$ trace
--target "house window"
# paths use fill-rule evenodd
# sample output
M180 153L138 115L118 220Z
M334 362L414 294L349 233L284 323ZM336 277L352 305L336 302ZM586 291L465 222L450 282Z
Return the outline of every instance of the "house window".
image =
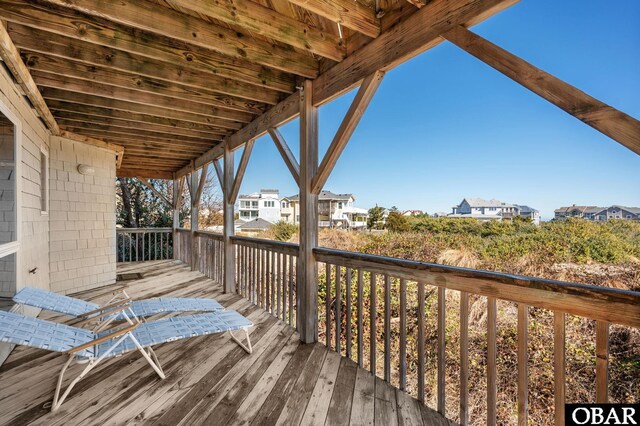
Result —
M344 203L340 202L338 204L338 209L342 209L343 208L343 204Z
M258 201L252 201L251 204L253 208L258 208Z
M41 214L48 214L49 206L49 158L46 149L42 146L40 154L40 180L41 210Z
M19 129L9 117L4 114L4 105L0 103L0 296L10 297L15 294L17 286L17 258L19 249L18 226L19 189L18 185L20 157L19 159L20 146L18 138L20 134Z
M265 207L275 207L275 202L273 201L265 201Z

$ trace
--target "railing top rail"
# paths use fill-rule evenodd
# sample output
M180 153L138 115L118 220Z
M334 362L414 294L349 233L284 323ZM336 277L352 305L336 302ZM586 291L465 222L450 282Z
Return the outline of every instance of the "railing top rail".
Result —
M184 228L176 228L175 230L178 232L189 232L189 233L191 232L190 229Z
M151 228L116 228L116 232L119 233L126 233L147 232L172 232L172 228L168 227L153 227Z
M271 240L247 237L239 236L234 236L230 238L234 244L260 248L267 248L276 251L281 252L292 255L297 256L299 252L299 244Z
M215 232L210 231L199 230L194 232L197 236L201 236L212 237L212 238L221 240L224 238L223 234Z
M314 253L318 261L353 267L362 267L376 273L387 273L393 276L480 295L495 297L499 299L575 314L589 318L640 327L640 292L625 290L532 277L423 262L323 248L315 248Z

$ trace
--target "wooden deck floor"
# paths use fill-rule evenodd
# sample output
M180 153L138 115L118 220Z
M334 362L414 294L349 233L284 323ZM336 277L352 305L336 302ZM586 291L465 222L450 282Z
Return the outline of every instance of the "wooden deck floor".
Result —
M249 356L231 341L228 334L207 336L162 345L155 349L168 377L161 381L137 352L105 362L80 382L57 414L49 412L56 379L65 357L42 350L17 347L0 369L0 424L92 425L113 424L201 424L214 425L237 424L270 425L325 424L428 425L449 424L443 417L363 370L354 363L328 350L321 344L305 345L300 343L297 334L292 328L236 295L223 295L220 286L198 273L175 261L160 261L119 266L119 272L143 272L144 278L127 282L127 290L132 298L145 298L165 295L215 298L228 308L237 310L255 322L250 334L255 351ZM111 293L108 287L76 295L99 303L107 300ZM65 319L44 312L40 317L61 321ZM81 368L76 364L71 373Z

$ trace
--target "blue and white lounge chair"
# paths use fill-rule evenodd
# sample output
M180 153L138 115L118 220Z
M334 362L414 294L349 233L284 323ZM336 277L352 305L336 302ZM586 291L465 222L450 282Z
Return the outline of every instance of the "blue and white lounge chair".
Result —
M42 289L28 287L22 289L13 297L13 301L19 304L35 307L74 317L90 317L102 309L99 305L79 299L59 294ZM181 298L161 297L141 300L131 301L128 313L138 318L142 318L162 313L179 312L207 312L225 309L220 303L212 299L200 298ZM122 297L115 297L108 302L106 306L113 304L118 304L130 300L127 294L122 289ZM125 319L120 315L119 320Z
M69 358L61 370L57 384L51 409L56 412L76 384L97 365L104 360L135 350L139 351L159 376L164 379L165 375L155 354L151 347L159 344L192 337L218 333L229 332L233 340L249 353L253 352L248 332L253 323L232 309L201 314L175 317L142 323L129 318L124 314L129 323L115 329L97 333L81 328L25 316L17 313L0 311L0 342L33 347L68 354ZM60 392L65 372L73 360L87 365L78 376L74 378L60 397ZM246 345L232 334L237 330L245 331Z

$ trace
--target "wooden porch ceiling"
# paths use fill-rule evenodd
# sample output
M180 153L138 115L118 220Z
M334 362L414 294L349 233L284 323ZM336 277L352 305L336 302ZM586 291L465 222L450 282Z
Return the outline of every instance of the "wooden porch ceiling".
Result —
M224 0L216 2L201 0L153 0L108 2L99 0L6 0L0 3L0 19L40 93L43 105L30 98L53 133L65 131L124 147L126 153L118 171L118 176L133 176L171 178L194 165L199 167L221 154L221 142L226 140L236 147L297 115L297 102L293 94L304 79L315 79L313 98L315 104L326 102L361 82L367 75L379 69L387 69L443 41L441 34L456 25L473 25L512 4L518 0L434 0L430 1L378 0L378 11L373 0ZM54 119L45 119L49 110Z

